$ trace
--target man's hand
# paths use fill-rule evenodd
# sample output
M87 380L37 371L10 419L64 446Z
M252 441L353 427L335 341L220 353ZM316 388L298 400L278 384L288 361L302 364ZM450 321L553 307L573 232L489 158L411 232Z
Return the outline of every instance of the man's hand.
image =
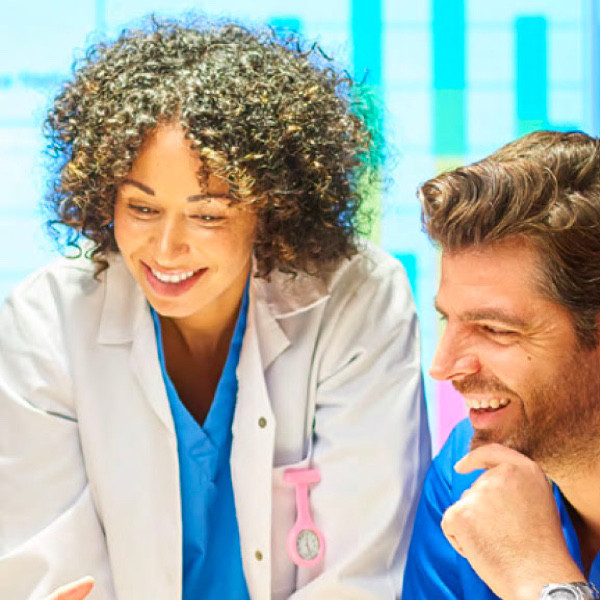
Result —
M73 582L58 589L45 600L83 600L89 593L93 587L95 581L90 577L86 577L74 582Z
M550 485L540 467L534 462L520 453L498 444L488 444L477 448L468 454L454 466L458 473L467 473L477 469L487 469L469 489L464 492L460 500L446 510L441 523L443 532L457 552L467 559L477 574L503 600L537 600L543 585L552 582L584 581L584 577L570 556L562 533L560 520Z

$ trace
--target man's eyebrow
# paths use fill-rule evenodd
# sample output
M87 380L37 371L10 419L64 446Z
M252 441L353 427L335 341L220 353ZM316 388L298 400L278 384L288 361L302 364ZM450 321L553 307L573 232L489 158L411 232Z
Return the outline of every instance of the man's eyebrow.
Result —
M460 314L459 319L464 322L475 321L494 321L503 323L515 327L524 329L529 325L525 320L512 313L499 308L482 308L484 309L471 310ZM447 317L447 313L441 307L435 298L434 307L437 312L444 317Z
M461 320L466 321L492 321L501 322L505 324L520 328L526 328L528 324L525 320L510 312L501 309L488 308L486 309L467 311L461 315Z
M136 187L147 194L154 196L155 194L154 190L142 183L135 180L128 178L122 179L122 184L128 184Z

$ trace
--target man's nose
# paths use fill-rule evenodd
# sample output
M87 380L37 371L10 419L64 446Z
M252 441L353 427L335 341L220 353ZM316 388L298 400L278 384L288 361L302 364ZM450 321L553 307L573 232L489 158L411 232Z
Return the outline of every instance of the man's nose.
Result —
M479 372L481 366L477 354L468 342L466 333L461 334L460 327L457 331L452 325L447 325L443 334L439 341L429 372L432 377L437 380L448 380L459 379Z

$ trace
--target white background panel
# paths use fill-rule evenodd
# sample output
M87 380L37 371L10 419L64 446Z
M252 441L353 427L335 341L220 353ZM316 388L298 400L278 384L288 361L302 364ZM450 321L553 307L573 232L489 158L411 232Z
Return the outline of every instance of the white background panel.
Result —
M493 86L500 84L512 84L515 76L514 53L513 49L514 39L514 34L511 28L495 26L491 27L481 26L475 26L468 32L467 39L468 54L467 69L467 81L469 86L478 86L482 85Z
M510 141L515 135L515 95L513 89L504 86L500 89L470 89L467 98L467 109L466 113L467 119L468 145L470 149L480 153L491 152L498 146Z
M583 39L580 28L574 27L550 27L548 45L548 76L551 83L561 85L570 84L579 90L585 75L583 71L584 60Z
M399 87L412 89L416 86L421 87L431 87L431 70L429 66L431 62L431 27L417 25L413 27L387 25L384 41L384 73L387 86L392 88Z
M509 25L517 16L537 15L544 16L560 24L571 23L579 26L586 15L582 12L583 2L579 1L557 0L465 0L469 20L473 25L481 23L492 23Z

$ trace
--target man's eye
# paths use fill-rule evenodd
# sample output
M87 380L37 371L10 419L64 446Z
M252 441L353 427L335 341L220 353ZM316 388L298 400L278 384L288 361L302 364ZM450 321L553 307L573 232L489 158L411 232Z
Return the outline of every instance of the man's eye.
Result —
M482 328L485 331L494 335L503 336L511 335L515 333L514 331L500 328L497 328L493 326L487 325L483 325Z

